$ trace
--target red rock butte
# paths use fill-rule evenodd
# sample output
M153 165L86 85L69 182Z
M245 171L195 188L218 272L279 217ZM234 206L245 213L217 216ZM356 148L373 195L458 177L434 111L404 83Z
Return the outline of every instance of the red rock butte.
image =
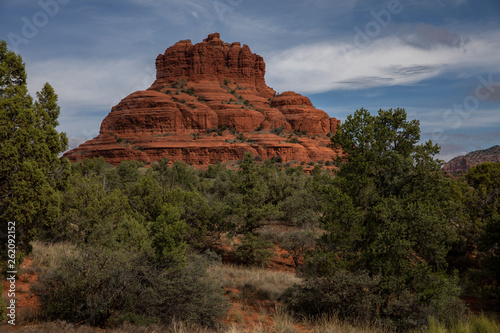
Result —
M247 152L266 160L278 156L284 161L311 162L330 161L337 153L329 147L329 136L335 132L341 121L329 117L327 113L314 107L308 97L292 92L285 92L279 95L265 83L265 64L262 57L251 52L249 47L236 42L231 44L223 42L218 33L213 33L200 43L193 45L190 40L179 41L156 58L156 80L147 90L134 92L120 101L102 121L99 135L63 155L72 161L102 156L108 162L116 165L125 160L136 160L148 163L168 157L171 161L182 160L189 164L201 167L216 163L242 159Z

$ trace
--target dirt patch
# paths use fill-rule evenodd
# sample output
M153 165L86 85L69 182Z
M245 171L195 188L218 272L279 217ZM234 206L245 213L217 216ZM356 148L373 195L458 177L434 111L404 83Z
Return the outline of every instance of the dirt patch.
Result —
M16 305L15 319L16 327L12 325L5 323L0 331L4 332L8 329L13 330L19 325L31 321L37 314L40 304L37 298L31 293L30 284L36 281L39 276L33 268L33 261L29 258L25 258L18 271L18 275L16 276L15 289L15 307ZM10 282L6 280L3 283L4 290L3 297L5 304L8 304L12 298L8 295L12 293L10 287Z

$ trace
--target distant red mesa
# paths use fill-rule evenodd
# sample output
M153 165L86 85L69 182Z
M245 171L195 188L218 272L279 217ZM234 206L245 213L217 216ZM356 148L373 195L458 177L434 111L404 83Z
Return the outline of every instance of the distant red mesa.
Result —
M242 159L246 151L265 160L278 156L284 161L311 162L330 161L337 152L329 147L329 135L334 134L341 121L329 117L327 113L314 107L308 98L293 92L285 92L279 95L265 83L265 64L262 57L251 52L249 47L236 42L231 44L222 42L218 33L213 33L200 43L194 45L188 40L179 41L156 58L157 80L146 90L132 93L115 106L102 122L99 135L65 154L71 161L102 156L108 162L116 165L125 160L136 160L148 163L168 157L171 161L182 160L189 164L200 167L215 163Z

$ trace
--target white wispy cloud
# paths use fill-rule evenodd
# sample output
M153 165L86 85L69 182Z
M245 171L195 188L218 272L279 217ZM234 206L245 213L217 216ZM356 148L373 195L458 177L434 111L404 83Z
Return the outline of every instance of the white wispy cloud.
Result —
M141 60L127 59L85 59L63 58L43 61L27 62L27 70L30 75L28 84L30 92L34 97L36 91L40 90L45 82L49 82L54 88L59 97L60 105L67 110L79 108L83 106L94 107L98 106L109 108L130 93L147 88L155 81L154 59L146 63Z
M367 41L358 48L355 42L348 43L336 41L330 41L312 44L304 44L274 53L266 60L268 71L267 81L277 90L294 90L306 93L315 93L338 89L365 89L363 88L414 84L427 79L436 77L442 73L468 68L474 68L478 70L496 71L500 70L500 65L497 60L500 49L500 41L497 37L499 32L493 31L469 36L465 39L460 39L459 35L447 35L441 30L443 38L431 40L429 47L422 47L426 35L433 29L427 28L424 34L419 36L420 45L412 45L408 40L399 36L384 37Z
M152 9L151 15L159 17L160 16L171 24L179 26L191 26L193 18L197 20L212 21L216 19L216 6L214 5L217 1L193 0L128 0L132 3L141 7L148 7Z
M45 82L49 82L54 88L59 98L58 103L61 107L58 130L67 133L70 137L70 148L74 148L79 144L98 135L101 122L114 105L132 92L148 88L155 80L154 58L147 63L136 59L86 59L62 58L36 62L27 62L28 84L31 96L36 97L36 91L40 91Z

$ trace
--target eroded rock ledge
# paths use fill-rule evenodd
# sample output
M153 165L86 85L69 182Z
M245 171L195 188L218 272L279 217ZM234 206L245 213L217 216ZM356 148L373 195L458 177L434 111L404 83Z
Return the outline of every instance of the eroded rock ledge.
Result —
M279 95L265 83L265 64L262 57L251 52L247 45L223 43L218 33L213 33L200 43L194 45L188 40L177 42L156 58L157 79L149 89L132 93L117 104L102 122L99 135L65 154L71 161L101 156L109 163L118 164L123 160L137 160L148 162L168 158L172 161L180 160L198 166L241 159L247 151L266 160L279 155L284 162L294 160L299 162L328 161L337 153L329 147L329 136L336 131L340 121L329 117L327 113L314 107L308 98L293 92L285 92Z

